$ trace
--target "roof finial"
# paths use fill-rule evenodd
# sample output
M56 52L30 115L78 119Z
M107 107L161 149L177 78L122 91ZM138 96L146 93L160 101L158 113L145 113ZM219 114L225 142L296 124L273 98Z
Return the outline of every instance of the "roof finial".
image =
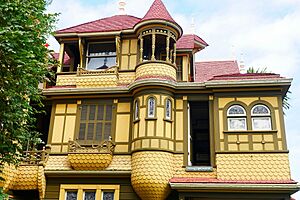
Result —
M245 69L244 54L242 53L240 54L239 69L241 74L243 74L247 73L246 69Z
M195 34L196 32L196 28L194 16L192 16L191 23L191 34Z
M125 8L126 4L125 0L119 0L119 4L118 2L119 8L119 14L122 15L126 15Z

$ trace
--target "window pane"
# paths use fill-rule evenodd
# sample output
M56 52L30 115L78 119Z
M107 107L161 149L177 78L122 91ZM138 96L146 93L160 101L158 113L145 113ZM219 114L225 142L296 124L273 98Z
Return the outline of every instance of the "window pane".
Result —
M96 138L94 139L98 140L102 140L102 131L103 123L97 123L96 128Z
M96 107L95 105L90 105L89 116L89 120L94 120L95 119Z
M92 70L107 69L108 68L116 65L116 57L91 57L93 58L88 58L88 63L87 68L88 70Z
M243 107L238 105L233 105L235 106L231 106L228 111L228 115L245 115L245 111Z
M108 140L111 133L111 123L105 123L104 134L104 140Z
M94 123L89 123L88 126L87 140L93 140L94 130Z
M85 135L86 125L85 123L80 123L79 136L79 140L84 140L85 139Z
M139 108L138 101L135 101L135 111L134 118L136 121L139 117Z
M107 105L106 108L106 120L109 121L112 119L112 106L111 105Z
M244 118L229 118L228 121L228 130L245 130L247 129L246 124L246 119Z
M114 200L114 192L103 192L103 199L101 200Z
M77 190L76 192L74 191L70 191L69 193L69 190L66 194L66 200L77 200Z
M104 110L104 105L98 105L98 109L97 120L103 120Z
M154 117L155 113L154 114L155 110L155 100L152 96L150 99L149 97L148 104L148 117Z
M96 193L94 192L84 192L84 200L95 200Z
M86 120L87 116L87 105L83 105L81 109L81 120Z
M252 118L253 130L269 130L273 129L271 127L271 121L270 117L255 117L257 118Z
M266 106L262 105L258 105L254 107L252 111L252 114L257 115L266 115L270 114L270 112L268 108Z
M171 119L171 101L168 99L166 102L166 119Z
M92 56L110 55L116 55L116 48L115 43L111 42L113 43L94 43L89 44L89 55Z

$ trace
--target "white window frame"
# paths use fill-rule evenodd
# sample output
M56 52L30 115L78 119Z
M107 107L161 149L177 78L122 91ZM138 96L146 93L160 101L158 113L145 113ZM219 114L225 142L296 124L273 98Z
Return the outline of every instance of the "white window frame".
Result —
M156 99L153 97L149 97L147 103L147 108L148 106L147 113L147 117L150 118L155 118L156 103ZM153 98L153 107L152 114L150 114L151 112L150 100L152 100Z
M272 130L271 113L269 107L265 105L261 104L257 104L253 106L251 110L251 118L252 126L252 130L259 131L265 131ZM268 119L266 120L268 123L268 128L263 128L255 127L255 120L259 120L257 119ZM259 106L261 106L266 108L268 112L267 113L257 114L253 113L254 109Z
M139 118L139 109L140 105L139 107L139 102L137 99L134 103L134 120L138 120Z
M171 99L167 98L169 99L166 99L165 104L166 102L165 109L165 117L167 120L171 120L172 118L172 103ZM168 108L168 104L169 102L169 106ZM169 112L169 116L168 114Z
M243 106L236 104L232 105L227 109L227 129L230 131L246 131L247 129L247 117L245 108ZM245 125L243 129L231 127L230 124L231 124L230 121L233 120L242 120L240 119L244 120L244 125ZM242 114L230 114L229 112L231 108L235 107L236 106L241 107L244 113Z
M60 193L59 200L66 200L67 196L66 196L68 191L77 191L77 200L84 200L84 194L85 190L91 191L92 190L96 191L95 199L97 200L100 199L102 200L103 198L103 192L109 191L110 192L114 191L114 200L119 200L120 186L121 185L96 185L84 184L80 185L76 184L61 184L60 187Z

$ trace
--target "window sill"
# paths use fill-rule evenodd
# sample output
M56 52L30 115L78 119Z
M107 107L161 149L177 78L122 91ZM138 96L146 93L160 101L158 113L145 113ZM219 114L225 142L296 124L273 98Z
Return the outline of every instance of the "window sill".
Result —
M185 171L188 172L213 172L213 167L209 166L186 166L186 167Z
M163 120L167 122L171 122L172 124L173 120L172 119L168 119L164 118Z
M147 117L147 118L144 119L148 121L154 120L158 120L157 119L156 117L150 117L152 118Z
M277 130L242 130L238 131L223 131L224 134L231 134L246 133L260 134L263 133L276 133L279 131Z

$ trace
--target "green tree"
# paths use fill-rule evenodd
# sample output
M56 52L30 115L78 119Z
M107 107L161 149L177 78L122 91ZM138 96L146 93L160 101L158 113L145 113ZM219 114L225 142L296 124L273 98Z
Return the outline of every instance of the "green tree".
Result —
M292 93L289 89L283 98L283 107L286 111L287 110L290 108L290 103L289 105L290 96L288 96L292 94ZM247 69L247 73L272 73L267 71L267 67L261 68L259 68L255 69L254 67L250 67ZM285 115L285 112L284 113Z
M0 0L0 164L9 163L14 164L18 162L23 150L27 148L28 141L37 136L34 126L35 122L35 115L42 104L41 90L37 86L44 81L48 72L48 67L52 63L49 55L49 51L45 46L47 37L52 33L56 19L56 14L46 14L46 6L50 3L45 0Z

